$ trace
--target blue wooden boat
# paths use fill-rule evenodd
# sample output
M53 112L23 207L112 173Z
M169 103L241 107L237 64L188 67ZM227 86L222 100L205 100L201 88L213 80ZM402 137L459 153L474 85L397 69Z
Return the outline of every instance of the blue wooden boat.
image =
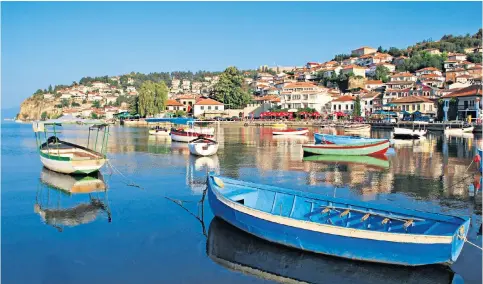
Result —
M314 133L314 136L316 144L357 144L365 142L379 142L387 140L387 139L366 138L362 137L354 136L349 136L335 135L319 133Z
M312 252L358 260L410 266L434 264L450 264L456 261L463 247L468 231L470 222L469 218L463 218L362 202L329 197L316 194L241 181L215 175L210 173L207 180L209 202L214 215L242 230L268 241Z

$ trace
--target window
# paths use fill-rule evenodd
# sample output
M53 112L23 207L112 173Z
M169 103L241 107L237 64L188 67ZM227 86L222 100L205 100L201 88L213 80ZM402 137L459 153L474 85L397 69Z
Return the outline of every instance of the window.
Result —
M218 110L218 106L215 106L215 110Z
M183 104L186 105L186 101L183 101Z
M373 105L373 101L371 99L370 104L371 105Z
M204 110L204 106L200 106L200 109L203 110Z
M211 106L208 106L208 110L211 110Z
M354 109L354 105L352 103L351 108L352 111Z
M419 103L417 106L417 110L420 111L421 109L421 105Z
M349 105L345 105L347 111L349 109L348 106Z
M336 110L337 109L337 105L334 105L334 108L332 109Z
M341 105L339 103L339 110L341 110Z

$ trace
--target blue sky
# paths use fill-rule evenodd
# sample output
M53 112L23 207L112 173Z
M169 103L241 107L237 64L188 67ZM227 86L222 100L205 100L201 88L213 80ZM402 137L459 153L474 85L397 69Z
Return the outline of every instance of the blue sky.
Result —
M364 45L390 47L403 47L428 38L438 39L445 34L456 34L475 33L482 25L482 2L306 2L301 3L281 2L76 2L2 2L2 109L17 106L38 88L47 88L49 84L70 84L84 76L117 75L133 71L142 72L185 70L222 70L231 64L243 69L256 68L261 65L301 65L309 61L322 61L331 59L335 53L349 53L351 49Z

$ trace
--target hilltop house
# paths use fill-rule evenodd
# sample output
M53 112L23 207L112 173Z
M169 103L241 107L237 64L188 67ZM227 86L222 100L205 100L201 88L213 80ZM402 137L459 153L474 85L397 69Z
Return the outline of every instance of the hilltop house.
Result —
M365 46L364 46L354 50L353 49L351 53L357 56L360 56L368 54L376 53L377 51L378 50L371 47Z
M380 80L367 80L365 84L365 89L369 90L373 90L381 87L385 84Z
M434 67L428 67L420 69L415 72L416 76L419 76L417 77L424 75L432 74L442 76L442 72L438 69Z
M341 73L346 75L352 72L355 76L361 76L365 78L365 72L366 68L355 65L347 65L349 66L345 66L342 70L341 68Z

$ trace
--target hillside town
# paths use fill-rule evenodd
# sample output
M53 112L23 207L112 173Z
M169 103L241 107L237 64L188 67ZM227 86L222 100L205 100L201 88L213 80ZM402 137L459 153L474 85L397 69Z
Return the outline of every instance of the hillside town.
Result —
M403 64L408 57L403 55L395 57L367 45L352 50L349 58L337 61L333 60L325 62L308 62L302 66L260 66L256 72L243 72L244 82L251 92L252 100L243 108L233 108L213 99L211 95L214 85L219 81L219 76L205 76L200 82L176 78L171 79L168 97L165 111L155 116L178 115L188 115L200 118L226 117L257 118L271 111L283 111L287 114L295 114L303 109L315 113L317 117L337 119L337 118L359 116L366 118L383 113L412 113L417 111L432 119L438 119L438 108L443 108L439 120L465 120L469 115L473 119L480 117L481 105L481 92L482 65L468 61L467 57L473 54L482 52L481 48L467 48L464 53L448 53L442 69L431 67L422 68L413 72L397 72L398 66ZM43 93L43 101L54 103L61 111L62 115L81 117L113 119L117 114L129 112L129 102L140 93L134 84L135 80L128 75L127 84L120 85L120 76L110 76L106 82L95 81L85 84L75 83L71 86L51 92ZM346 76L347 87L343 88L333 79ZM427 49L422 52L433 55L442 54L438 49ZM387 77L377 79L378 70L385 70ZM455 111L449 110L456 100Z

